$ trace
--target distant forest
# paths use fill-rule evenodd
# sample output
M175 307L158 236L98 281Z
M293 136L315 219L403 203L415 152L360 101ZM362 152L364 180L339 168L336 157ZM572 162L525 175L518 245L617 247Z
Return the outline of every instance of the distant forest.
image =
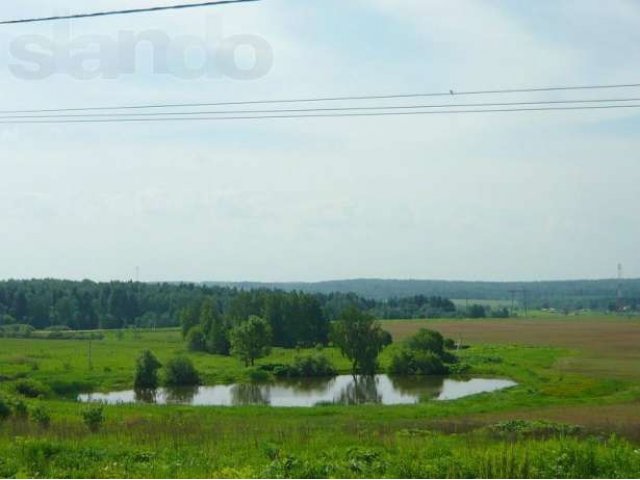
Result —
M341 293L353 293L364 298L383 301L393 298L404 298L419 295L429 297L433 296L459 300L469 299L477 303L500 300L510 305L511 301L521 310L525 307L532 309L551 308L571 311L585 309L604 311L612 311L621 308L632 310L640 310L640 279L626 279L620 281L616 279L528 282L493 282L414 280L360 279L309 283L263 283L253 282L231 283L208 283L212 285L221 285L245 289L268 288L326 294L334 292ZM618 299L618 286L622 297Z
M252 315L262 316L276 328L292 331L310 329L317 329L318 323L326 323L337 318L347 306L354 305L378 318L421 318L455 316L457 312L454 303L444 297L416 295L404 298L392 298L385 300L368 299L353 293L310 293L263 288L247 289L223 286L169 283L163 284L123 282L97 283L92 281L38 280L14 281L0 281L0 325L28 325L37 329L66 327L74 330L117 329L129 327L167 327L180 325L180 313L186 309L199 309L205 300L212 300L218 312L232 324L237 324Z

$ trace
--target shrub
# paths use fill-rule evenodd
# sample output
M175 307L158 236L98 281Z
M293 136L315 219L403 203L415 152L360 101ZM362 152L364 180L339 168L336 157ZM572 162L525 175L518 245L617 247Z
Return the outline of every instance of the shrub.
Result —
M254 383L262 383L267 382L272 379L271 374L267 371L258 367L259 368L251 368L247 369L247 375L249 380Z
M17 394L22 395L26 397L31 398L45 397L50 394L50 389L42 383L35 380L29 379L24 379L19 381L14 384L14 389Z
M165 384L169 386L194 386L200 384L200 377L198 372L189 358L183 356L181 357L175 357L168 362L165 368Z
M294 378L295 377L334 377L337 373L335 368L327 357L320 353L296 357L292 365L281 367L274 371L277 376Z
M444 375L449 371L440 358L435 353L428 351L416 351L405 347L399 351L395 352L390 362L389 372L393 374L416 375Z
M65 380L52 380L50 384L51 389L56 395L60 396L73 398L77 397L80 393L95 390L96 384L92 382L76 380L69 381ZM67 364L68 368L65 365L65 370L71 370L71 365Z
M33 409L31 415L34 421L41 427L46 429L50 426L51 420L51 416L49 411L45 406L39 405Z
M25 402L21 400L18 400L14 402L13 409L14 415L17 419L22 420L27 420L29 415L28 408Z
M104 409L102 405L93 405L84 409L81 413L84 423L91 432L96 433L101 427L105 420L104 413Z
M158 387L158 378L157 371L162 365L151 351L145 349L136 361L136 368L134 382L134 389L154 389Z
M187 345L189 350L194 351L201 352L206 350L206 336L203 330L200 326L194 326L188 331L187 336Z
M451 350L456 349L457 345L455 341L451 338L446 338L444 341L444 347L447 349Z
M35 328L29 325L25 324L12 324L10 325L5 325L0 327L0 329L3 333L3 336L9 338L30 338L32 334L35 330Z
M9 404L4 398L0 396L0 421L6 420L11 414L11 409Z
M422 328L416 334L408 339L405 343L407 347L413 350L424 351L430 351L440 356L444 351L445 341L442 335L436 331Z

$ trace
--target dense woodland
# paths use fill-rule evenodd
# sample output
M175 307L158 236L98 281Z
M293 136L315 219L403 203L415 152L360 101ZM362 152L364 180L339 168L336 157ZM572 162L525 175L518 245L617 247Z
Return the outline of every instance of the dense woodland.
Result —
M279 345L290 345L320 341L326 337L329 321L335 320L346 307L354 305L378 318L418 318L454 315L456 311L452 301L438 297L415 296L384 301L367 299L357 295L344 293L314 294L295 291L288 292L268 289L246 290L231 287L165 283L161 284L124 282L99 283L88 281L79 282L58 280L0 281L0 325L19 324L29 325L37 329L56 327L67 327L74 330L115 329L130 327L159 327L178 326L185 311L200 312L203 302L211 301L216 315L224 317L225 322L232 325L247 319L251 315L261 316L270 322Z
M382 302L391 298L406 298L414 296L440 297L459 300L471 299L479 304L485 301L502 301L509 305L513 302L519 310L530 309L553 308L560 310L572 310L588 309L600 311L611 311L623 308L627 310L640 310L640 279L616 279L522 282L483 282L461 281L418 280L366 279L355 279L310 283L259 283L253 282L231 283L219 283L214 285L235 287L244 289L273 288L289 291L293 290L311 293L328 294L332 292L343 293L352 292L357 295ZM401 318L392 315L386 318ZM617 299L619 289L621 298Z

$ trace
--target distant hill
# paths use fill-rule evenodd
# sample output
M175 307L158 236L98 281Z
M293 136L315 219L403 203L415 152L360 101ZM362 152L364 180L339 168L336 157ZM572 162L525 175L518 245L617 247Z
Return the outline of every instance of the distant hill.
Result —
M383 300L417 295L440 296L452 299L493 300L511 301L512 297L519 304L526 302L532 309L547 306L558 308L583 308L604 309L616 304L618 285L622 285L623 302L632 305L640 305L640 279L627 279L620 282L616 279L556 281L526 282L485 282L463 281L417 280L360 279L306 283L302 282L262 283L258 282L208 282L212 285L227 286L243 289L263 288L301 291L309 293L354 293L363 297L378 300Z

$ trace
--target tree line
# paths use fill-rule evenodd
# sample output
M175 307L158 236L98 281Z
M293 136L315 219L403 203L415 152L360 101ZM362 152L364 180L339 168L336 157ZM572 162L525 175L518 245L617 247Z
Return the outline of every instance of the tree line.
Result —
M74 281L47 279L43 280L12 280L0 282L0 325L28 325L37 329L64 327L75 330L116 329L131 327L178 327L186 310L190 310L193 325L200 323L201 309L204 302L210 302L213 319L219 314L227 324L235 324L255 315L266 319L272 327L276 346L294 346L300 343L309 344L325 341L329 332L328 323L338 318L347 307L355 306L377 318L411 318L455 315L455 307L450 300L439 297L414 296L402 299L374 300L348 293L310 294L298 291L288 292L268 289L244 290L237 288L186 283L159 283Z

